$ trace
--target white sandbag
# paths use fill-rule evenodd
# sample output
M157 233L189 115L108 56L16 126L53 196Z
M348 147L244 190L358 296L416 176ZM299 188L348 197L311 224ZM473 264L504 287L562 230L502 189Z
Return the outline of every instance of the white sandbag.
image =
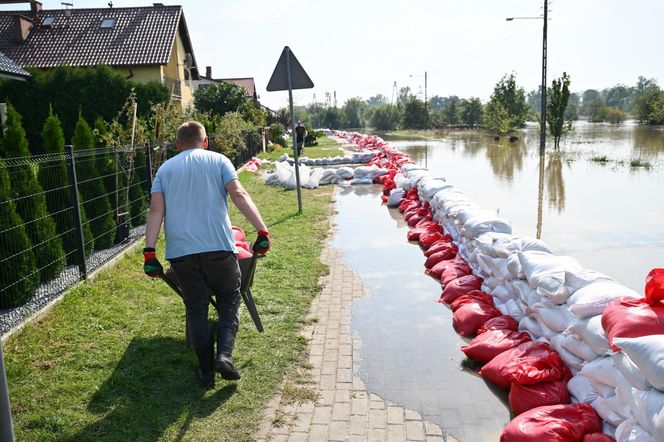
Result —
M564 334L564 338L562 339L561 344L564 348L576 356L584 361L589 362L598 358L600 355L593 350L589 345L577 337L573 334Z
M664 393L654 389L642 391L633 388L632 393L634 399L635 407L634 412L637 422L644 428L658 441L664 441Z
M491 293L494 297L502 301L502 302L506 302L510 301L514 302L511 295L506 288L501 285L499 285L495 287L495 288ZM522 315L522 312L519 312L520 315ZM510 307L514 309L514 306Z
M501 238L496 240L494 244L494 250L498 257L507 257L512 254L517 252L538 251L551 254L552 252L549 246L542 241L528 237L513 237L509 238Z
M352 168L348 167L341 167L337 169L337 174L340 178L345 179L352 179L354 175L354 172Z
M593 408L603 420L608 422L612 425L617 426L622 423L624 419L620 416L614 412L607 402L610 400L616 400L609 398L608 399L600 396L594 401L590 404Z
M608 403L612 406L614 411L624 419L632 419L635 417L634 412L636 405L634 401L632 386L627 385L620 385L615 389L616 395L616 400Z
M518 257L524 273L531 287L536 288L541 287L549 293L556 293L564 287L565 281L565 271L569 269L580 269L581 265L573 258L566 256L559 256L540 251L529 251L527 252L518 252Z
M567 386L570 393L577 401L590 404L601 395L593 388L590 379L578 373L569 380Z
M518 279L513 279L510 283L520 299L525 303L528 304L529 295L534 291L526 281Z
M550 292L543 287L539 287L535 290L542 296L546 297L549 301L555 304L561 305L566 303L567 299L571 296L572 290L570 287L563 285L553 292Z
M612 354L611 356L614 360L614 363L616 367L627 380L631 386L637 389L645 390L651 388L651 386L643 374L630 358L623 350Z
M583 366L584 361L567 350L562 344L562 342L565 338L564 334L559 333L550 339L550 345L560 356L566 364L568 368L576 370L580 370Z
M366 177L353 178L350 182L351 185L369 185L373 184L373 179L369 176L364 176Z
M477 263L479 267L480 270L484 275L489 276L493 274L492 269L489 263L490 263L491 257L487 255L481 254L483 253L478 253L477 256Z
M641 298L636 292L617 283L610 281L601 280L579 289L567 300L567 304L574 315L579 318L584 318L601 314L609 303L615 299L620 297Z
M404 190L400 188L396 188L391 190L387 203L386 203L388 207L396 207L399 205L405 194Z
M615 437L617 442L657 442L655 438L642 427L633 419L628 419L623 422L616 428Z
M533 318L525 316L519 321L518 330L520 331L524 331L528 333L534 341L535 340L543 336L544 336L544 332L542 328L538 322Z
M598 381L594 379L590 379L591 385L595 391L597 391L600 396L607 398L616 394L616 388L612 386Z
M605 356L596 359L586 364L581 371L581 374L591 379L604 384L609 385L615 388L619 385L630 385L625 378L616 367L613 360L610 356Z
M640 371L644 376L648 383L660 391L664 391L664 335L651 335L633 338L614 338L613 343L623 351Z
M514 237L510 234L501 233L495 232L488 232L478 236L475 240L481 249L483 253L492 257L496 257L507 258L509 255L509 253L505 253L501 250L496 250L495 246L500 239L504 239L508 241Z
M617 427L610 424L606 422L602 422L602 433L612 437L615 439L616 429Z
M507 314L511 316L519 322L524 316L524 312L522 307L517 303L515 299L510 298L505 302L505 306L507 310Z
M614 279L600 272L586 269L569 269L566 273L566 281L565 285L577 290L595 282L602 281L614 281Z
M593 351L600 355L605 355L609 353L610 349L607 337L601 325L601 315L597 315L586 319L575 319L566 331L575 335L580 339L591 347Z
M509 222L499 218L494 214L488 215L480 215L470 218L463 224L462 235L468 238L474 238L483 233L489 232L512 233L512 230Z
M394 178L395 186L396 184L397 188L402 188L409 183L409 181L403 174L399 173L397 173Z
M431 201L434 196L441 190L453 187L442 178L423 178L418 184L418 194L424 196L427 201Z
M507 267L508 270L514 279L526 280L526 276L524 272L518 257L518 254L512 254L506 259L508 260Z
M534 317L541 323L554 332L559 333L567 329L573 320L573 318L566 306L551 306L544 303L540 303L531 306L530 309Z
M339 177L336 172L336 169L323 169L323 171L320 180L320 184L323 185L330 184L339 180Z
M318 188L320 184L320 180L323 174L323 169L319 168L315 168L317 169L313 169L308 177L302 181L302 188L313 189Z
M279 184L279 180L278 175L275 171L275 173L271 173L267 175L266 176L264 182L269 185L275 185Z

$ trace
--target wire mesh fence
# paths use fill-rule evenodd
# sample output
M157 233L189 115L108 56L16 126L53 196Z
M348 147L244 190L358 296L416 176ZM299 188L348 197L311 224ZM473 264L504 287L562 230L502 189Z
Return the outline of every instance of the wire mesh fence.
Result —
M153 156L154 148L150 146L135 148L124 147L74 150L68 145L64 153L0 159L0 334L3 334L43 307L67 289L116 256L144 233L152 174L169 154L167 148L157 149L158 154Z

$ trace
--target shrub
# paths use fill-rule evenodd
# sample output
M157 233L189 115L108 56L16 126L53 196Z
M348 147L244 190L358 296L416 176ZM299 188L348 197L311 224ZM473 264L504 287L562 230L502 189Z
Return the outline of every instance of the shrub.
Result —
M243 119L239 113L235 112L229 112L222 117L219 122L216 130L214 134L214 140L221 153L231 159L235 158L246 149L245 137L247 133L255 132L256 130L254 126Z
M57 277L65 265L64 252L61 240L57 234L55 222L47 210L46 198L33 169L28 163L12 167L12 171L9 177L12 195L17 198L15 205L16 211L25 224L25 231L34 247L34 254L41 281L47 281ZM5 137L2 141L2 152L5 157L30 157L26 135L21 123L21 117L11 105L8 107Z
M70 197L70 189L67 168L64 158L50 162L49 167L41 167L38 174L39 181L47 194L46 200L48 209L55 219L57 232L61 235L68 265L77 263L77 243L76 239L77 231L74 216L72 211L73 203ZM64 154L64 136L59 119L51 113L46 120L42 132L43 148L46 153ZM81 205L80 210L83 228L86 257L92 251L93 243L93 235L84 209Z
M21 219L17 213L12 198L7 170L4 162L0 162L0 245L0 261L2 265L0 272L0 308L10 308L22 305L32 297L37 286L39 277L36 267L35 258L30 249L31 245Z
M79 190L83 199L82 205L90 219L90 226L94 239L94 247L99 250L112 245L115 237L115 223L113 211L104 185L96 166L97 158L93 155L88 155L76 159L76 170L79 183ZM93 133L86 121L81 116L75 128L72 144L76 151L89 151L93 148L94 142Z

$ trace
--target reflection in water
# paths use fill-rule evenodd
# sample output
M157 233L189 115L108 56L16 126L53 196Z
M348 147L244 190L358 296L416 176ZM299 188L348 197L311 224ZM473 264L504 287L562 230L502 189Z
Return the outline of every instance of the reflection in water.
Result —
M546 187L548 203L549 207L556 209L558 213L562 213L565 209L565 186L562 171L562 161L560 151L556 151L549 154L549 158L546 167ZM540 186L540 193L542 190Z
M651 127L646 126L642 127L636 127L633 131L633 140L634 150L639 153L640 156L649 161L654 159L659 154L664 154L664 129L660 127Z
M457 142L463 143L464 151L464 155L471 158L477 156L480 152L485 150L494 174L508 182L512 182L515 174L523 168L523 159L527 152L527 147L525 142L520 139L514 143L503 137L499 140L493 140L492 138L475 134L470 134L464 137L459 137L452 141L452 146Z
M544 173L545 155L541 154L539 156L539 175L538 198L537 225L536 230L536 238L541 239L542 232L543 210L543 204L544 182Z

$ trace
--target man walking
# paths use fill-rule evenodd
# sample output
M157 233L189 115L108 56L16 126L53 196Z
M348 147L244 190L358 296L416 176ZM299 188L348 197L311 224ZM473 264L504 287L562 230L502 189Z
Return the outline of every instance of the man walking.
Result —
M269 235L260 214L249 195L239 181L231 161L223 155L207 150L208 140L204 127L198 122L188 121L177 129L176 146L180 153L167 161L157 171L152 187L144 253L144 272L151 277L159 277L164 269L155 256L155 248L162 222L165 228L166 246L165 256L175 271L182 290L186 311L188 332L199 362L197 377L205 389L213 388L215 382L215 370L225 380L239 380L240 376L232 361L232 353L239 324L240 288L241 279L228 211L228 196L257 232L254 251L264 255L270 247ZM208 323L209 296L212 292L216 296L219 319L217 329L217 355L214 359L214 335Z
M298 122L296 128L295 127L296 137L296 141L298 152L298 156L301 156L303 152L303 148L305 143L305 139L307 134L306 128L303 126L301 122Z

